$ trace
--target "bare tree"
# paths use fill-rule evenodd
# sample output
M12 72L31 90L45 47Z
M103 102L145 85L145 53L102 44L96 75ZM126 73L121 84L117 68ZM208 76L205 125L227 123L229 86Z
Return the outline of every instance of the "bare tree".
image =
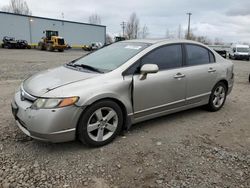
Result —
M143 39L147 38L147 37L149 34L149 30L147 26L145 24L142 29L141 36Z
M170 29L166 29L166 33L165 36L167 39L171 39L175 38L175 33L174 32L169 30Z
M225 43L221 40L223 39L217 38L214 39L214 44L217 45L223 45Z
M165 35L168 40L170 37L170 33L168 28L166 31L166 35Z
M211 41L208 37L204 36L197 36L196 39L196 41L200 42L207 45L211 44Z
M191 40L199 42L207 45L211 45L212 43L210 39L206 36L202 36L196 35L191 31L190 30L189 40ZM186 32L185 37L187 39L188 32Z
M139 28L139 19L136 14L137 13L132 13L126 25L125 32L126 30L126 34L128 38L129 39L134 39L138 38Z
M1 8L2 11L14 13L19 14L28 15L32 15L32 13L28 6L27 2L24 0L10 0L9 5L7 5Z
M106 34L106 44L110 44L114 42L113 41L112 37L108 34Z
M182 37L182 28L181 24L179 24L178 31L178 39L181 39Z
M97 14L91 14L93 15L89 16L89 23L92 24L101 24L101 17Z

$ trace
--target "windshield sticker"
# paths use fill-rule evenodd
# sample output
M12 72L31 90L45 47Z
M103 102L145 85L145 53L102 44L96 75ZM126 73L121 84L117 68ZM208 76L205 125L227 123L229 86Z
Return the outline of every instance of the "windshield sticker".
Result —
M124 47L127 49L129 49L138 50L142 48L142 46L136 46L128 45Z

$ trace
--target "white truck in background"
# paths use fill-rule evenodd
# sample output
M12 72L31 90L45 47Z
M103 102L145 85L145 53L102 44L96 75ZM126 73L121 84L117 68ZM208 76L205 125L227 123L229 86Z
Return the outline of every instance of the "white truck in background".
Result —
M245 59L249 61L250 53L249 48L250 50L249 45L233 44L230 49L229 52L229 58L232 59L242 60Z

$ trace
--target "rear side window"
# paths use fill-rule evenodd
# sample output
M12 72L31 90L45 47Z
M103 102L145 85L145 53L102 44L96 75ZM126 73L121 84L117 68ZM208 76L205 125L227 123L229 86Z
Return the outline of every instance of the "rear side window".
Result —
M209 54L210 62L213 62L211 63L215 62L215 58L212 52L209 51Z
M169 45L158 48L155 50L144 56L141 60L141 65L148 64L157 64L160 70L169 69L180 67L182 66L182 48L180 44L175 44L177 45Z
M188 44L186 45L187 57L187 65L191 66L193 65L197 65L206 64L210 62L209 51L207 49L197 45L192 45Z

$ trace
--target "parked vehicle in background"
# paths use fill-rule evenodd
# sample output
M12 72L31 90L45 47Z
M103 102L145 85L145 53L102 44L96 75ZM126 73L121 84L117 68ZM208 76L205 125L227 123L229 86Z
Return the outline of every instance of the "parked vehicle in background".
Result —
M223 58L205 45L195 42L183 40L172 41L168 40L132 40L115 43L59 67L38 73L25 80L21 85L20 89L15 95L11 105L13 114L20 129L27 135L39 140L55 142L64 142L79 139L84 143L91 146L101 146L111 142L122 129L128 129L132 124L184 110L204 105L211 111L218 111L223 107L227 96L232 90L234 80L233 63Z
M30 49L31 47L26 40L15 40L15 38L13 37L4 36L2 42L3 42L2 44L2 48L15 49Z
M123 41L127 39L125 37L117 36L113 39L115 39L115 42Z
M227 51L223 49L214 49L217 53L221 55L222 57L227 58Z
M249 60L250 55L249 57L250 50L249 52L250 49L248 45L235 44L231 46L229 53L229 58L232 59L241 60L245 60L243 59Z
M17 42L14 37L10 37L6 36L5 37L4 36L2 40L3 44L2 42L2 48L6 48L11 49L12 48L16 48Z
M100 42L95 42L93 43L89 44L91 45L84 45L83 44L82 49L86 51L90 51L99 49L103 47L103 44Z
M38 47L40 50L44 50L51 51L58 50L59 52L63 52L67 47L66 45L63 37L60 37L58 31L46 30L45 32L44 30L45 36L46 37L42 37L42 40L38 43Z
M31 49L31 47L26 40L17 40L17 48L20 49Z

